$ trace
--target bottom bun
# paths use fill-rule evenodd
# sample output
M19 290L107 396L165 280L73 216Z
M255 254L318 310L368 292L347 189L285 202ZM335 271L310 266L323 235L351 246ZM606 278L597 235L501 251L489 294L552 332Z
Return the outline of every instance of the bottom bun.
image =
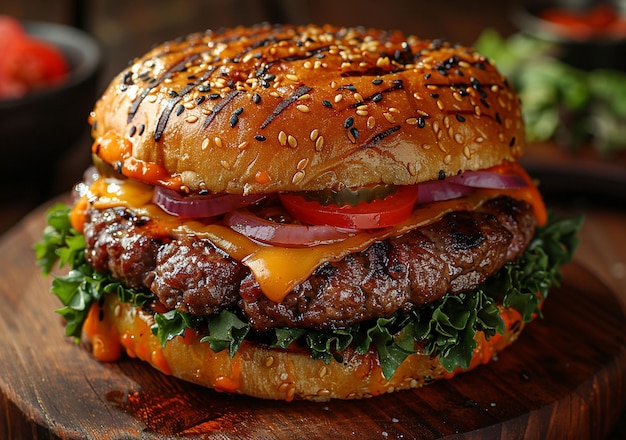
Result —
M421 386L438 379L449 378L462 371L468 371L491 360L493 355L514 342L524 326L519 314L511 309L500 309L506 325L505 333L486 340L482 332L476 334L477 345L470 367L466 370L458 369L451 373L444 369L437 358L418 353L409 356L399 367L390 380L384 378L376 352L371 350L363 354L348 350L342 352L343 362L333 361L329 363L311 358L308 351L303 349L292 350L274 349L245 341L232 359L227 350L215 353L208 344L199 342L201 337L196 331L186 330L185 336L172 339L163 348L151 330L154 320L152 315L130 304L120 302L115 295L105 295L104 304L93 306L84 327L87 336L91 342L94 357L102 361L113 361L119 358L123 350L131 357L141 359L166 374L223 392L230 392L268 399L283 400L303 399L316 401L363 398Z

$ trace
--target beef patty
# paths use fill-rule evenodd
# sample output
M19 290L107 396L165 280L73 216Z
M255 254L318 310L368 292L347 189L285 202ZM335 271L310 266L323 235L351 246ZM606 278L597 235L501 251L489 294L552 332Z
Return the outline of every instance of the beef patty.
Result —
M278 304L265 297L249 269L217 248L210 240L196 237L173 237L164 233L152 219L137 215L127 208L120 207L88 211L84 232L87 246L86 259L97 271L110 274L130 287L151 290L165 307L196 315L214 314L223 309L238 310L257 331L282 326L322 329L345 327L374 317L389 316L399 309L406 311L437 300L447 293L456 294L473 290L501 268L506 262L516 259L524 250L534 233L535 221L528 204L504 196L487 201L478 210L451 212L436 222L399 236L375 243L363 251L349 255L337 262L325 263Z

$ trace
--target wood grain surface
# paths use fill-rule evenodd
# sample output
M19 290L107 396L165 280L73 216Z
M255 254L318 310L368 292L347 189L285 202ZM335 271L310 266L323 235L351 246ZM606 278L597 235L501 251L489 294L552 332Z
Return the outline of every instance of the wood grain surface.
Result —
M421 389L402 392L359 401L333 401L328 403L274 402L213 392L163 375L143 363L126 358L116 364L102 364L92 359L85 344L76 345L64 336L61 318L53 312L60 304L49 292L51 279L42 277L35 265L32 244L39 239L44 222L44 206L2 237L0 250L0 439L64 438L127 439L201 438L214 439L257 438L265 439L396 438L530 439L565 438L599 439L609 435L626 407L626 239L624 214L598 210L588 213L581 235L581 245L573 263L566 267L563 285L551 293L545 305L545 318L530 325L517 343L500 355L498 360L452 380L437 382Z

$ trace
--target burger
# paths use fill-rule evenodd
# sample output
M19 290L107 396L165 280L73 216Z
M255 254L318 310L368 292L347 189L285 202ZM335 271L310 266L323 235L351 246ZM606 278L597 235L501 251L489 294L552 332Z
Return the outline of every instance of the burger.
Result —
M68 337L87 338L95 359L112 362L124 354L145 361L164 373L218 390L270 399L353 399L413 388L472 369L514 342L526 324L539 315L549 288L560 281L559 267L571 258L578 222L549 217L535 183L517 162L526 146L519 97L490 61L468 47L381 30L339 27L259 25L193 34L158 46L134 61L112 81L90 115L93 165L75 189L72 206L56 205L49 211L47 227L36 250L42 270L48 274L57 264L71 268L53 279L52 292L60 299Z

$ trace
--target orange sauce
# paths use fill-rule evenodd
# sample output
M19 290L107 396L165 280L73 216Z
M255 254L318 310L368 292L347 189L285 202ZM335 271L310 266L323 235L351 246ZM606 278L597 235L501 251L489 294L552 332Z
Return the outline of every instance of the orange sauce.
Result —
M90 309L84 324L83 329L90 340L92 344L92 354L98 360L104 362L113 362L119 359L121 355L121 345L119 341L119 335L116 327L112 325L106 314L102 314L102 309L97 304L93 304Z

